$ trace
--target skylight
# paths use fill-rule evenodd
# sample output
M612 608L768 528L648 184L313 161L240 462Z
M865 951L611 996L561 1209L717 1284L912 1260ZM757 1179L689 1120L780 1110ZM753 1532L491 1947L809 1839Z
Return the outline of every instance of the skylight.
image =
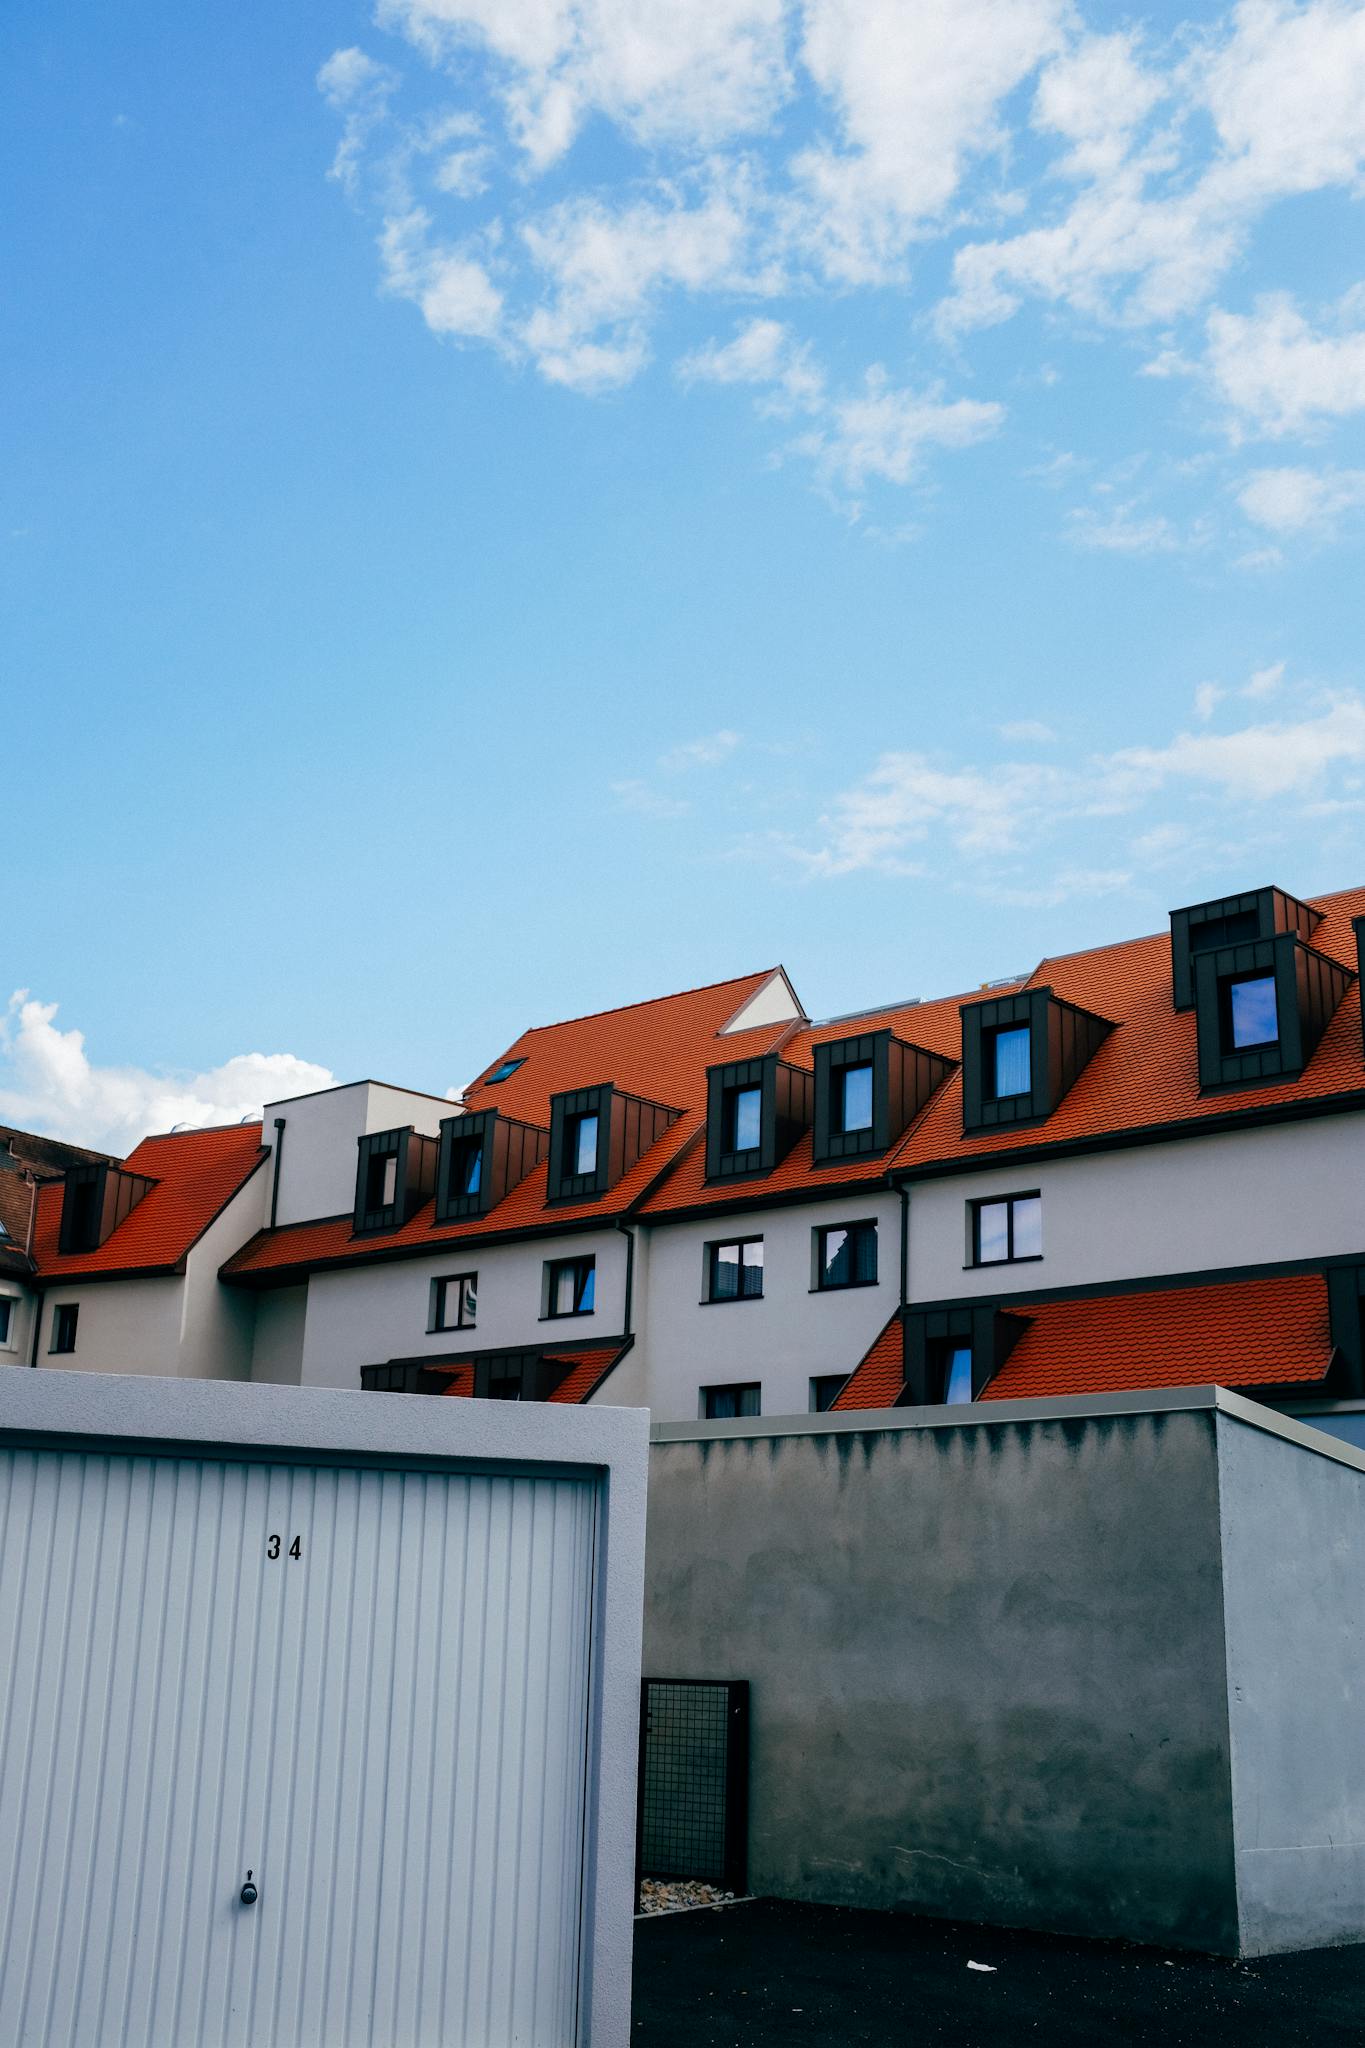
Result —
M491 1085L505 1081L525 1063L524 1057L519 1057L506 1060L485 1078L485 1085Z

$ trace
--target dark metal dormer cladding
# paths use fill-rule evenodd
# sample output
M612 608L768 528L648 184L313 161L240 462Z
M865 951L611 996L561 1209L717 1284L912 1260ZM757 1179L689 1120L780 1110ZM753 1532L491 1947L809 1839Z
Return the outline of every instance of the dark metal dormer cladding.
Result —
M1236 896L1208 901L1171 912L1172 984L1174 1007L1179 1011L1191 1009L1195 1002L1195 963L1199 954L1290 932L1309 942L1323 914L1275 887L1265 887Z
M897 1038L889 1028L848 1038L815 1045L814 1057L813 1163L819 1165L880 1154L896 1142L956 1063Z
M434 1222L442 1224L487 1214L546 1157L549 1147L549 1131L505 1116L496 1110L480 1110L441 1120L435 1190Z
M814 1102L814 1074L781 1061L775 1052L762 1057L715 1066L707 1070L706 1180L722 1182L770 1173L811 1124Z
M1365 1393L1365 1265L1344 1265L1327 1268L1330 1337L1332 1352L1328 1383L1332 1395L1337 1398L1358 1398Z
M606 1193L657 1141L679 1116L679 1110L622 1092L608 1082L552 1096L548 1152L548 1201L592 1200Z
M64 1175L62 1211L59 1228L59 1251L63 1254L88 1252L99 1248L155 1183L151 1177L133 1174L115 1165L102 1162L68 1167Z
M570 1361L535 1349L480 1353L474 1357L474 1396L478 1398L542 1402L548 1400L570 1371Z
M1042 986L962 1005L963 1125L967 1134L1043 1120L1053 1112L1113 1027L1110 1021L1058 998L1050 987Z
M904 1386L896 1406L939 1405L945 1398L944 1374L946 1358L955 1350L966 1347L971 1353L971 1398L975 1400L1003 1365L1027 1325L1027 1318L1003 1311L992 1301L946 1308L907 1312L904 1318Z
M1293 931L1197 954L1193 959L1199 1083L1204 1090L1253 1085L1303 1073L1354 975L1348 968L1304 943L1297 933Z
M387 1232L402 1228L434 1192L439 1140L408 1127L362 1135L358 1141L358 1160L353 1227L355 1234Z

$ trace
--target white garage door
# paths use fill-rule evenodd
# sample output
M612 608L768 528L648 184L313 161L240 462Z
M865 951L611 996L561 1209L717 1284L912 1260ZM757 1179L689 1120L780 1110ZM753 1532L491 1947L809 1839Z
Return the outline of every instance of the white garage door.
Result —
M11 2048L513 2048L562 2048L575 2041L596 1489L591 1480L0 1448L0 2042ZM240 1902L249 1869L257 1901Z

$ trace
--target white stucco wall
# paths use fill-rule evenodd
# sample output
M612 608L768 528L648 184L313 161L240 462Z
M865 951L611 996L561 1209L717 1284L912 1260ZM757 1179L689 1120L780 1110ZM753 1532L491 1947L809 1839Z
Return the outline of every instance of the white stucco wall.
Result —
M895 1309L899 1299L899 1198L883 1189L832 1200L659 1225L640 1231L648 1246L637 1265L636 1326L641 1333L640 1356L628 1362L656 1421L696 1419L701 1386L759 1380L763 1414L806 1413L812 1376L851 1372ZM814 1293L810 1284L813 1230L869 1218L878 1222L878 1278L877 1285ZM758 1235L764 1237L764 1290L761 1298L703 1305L705 1245L718 1239ZM602 1398L622 1401L625 1381L619 1368Z
M273 1384L297 1384L301 1381L308 1286L301 1284L293 1287L265 1290L255 1294L254 1341L250 1378L254 1382Z
M910 1299L919 1301L1086 1284L1194 1270L1365 1253L1365 1118L1333 1117L1000 1169L914 1184L910 1226ZM1037 1262L972 1268L968 1264L967 1201L1036 1189L1042 1194L1044 1256Z
M13 1304L10 1313L7 1339L0 1343L0 1365L28 1365L32 1342L32 1321L35 1310L35 1296L16 1275L0 1274L0 1298L8 1298Z
M55 1285L45 1291L37 1365L72 1370L176 1376L179 1368L184 1282L180 1276ZM80 1305L74 1353L51 1353L51 1334L55 1307L71 1301Z
M247 1379L251 1374L256 1297L243 1289L224 1286L218 1279L219 1267L251 1237L259 1226L260 1184L269 1178L269 1160L259 1167L190 1250L187 1258L181 1305L180 1339L175 1371L180 1377Z
M362 1134L409 1126L428 1135L436 1135L441 1119L457 1112L457 1105L445 1100L368 1081L364 1081L266 1105L263 1138L273 1148L276 1142L275 1117L285 1117L276 1219L278 1225L352 1212L355 1197L358 1139ZM269 1220L275 1165L273 1158L263 1181L262 1223Z
M578 1343L620 1335L623 1328L626 1245L621 1233L609 1229L493 1246L450 1247L444 1253L312 1275L309 1282L302 1365L303 1384L357 1387L361 1366L394 1358L555 1342ZM542 1268L547 1260L589 1255L596 1257L595 1308L590 1315L541 1320ZM477 1321L472 1331L427 1331L431 1279L471 1271L478 1275Z

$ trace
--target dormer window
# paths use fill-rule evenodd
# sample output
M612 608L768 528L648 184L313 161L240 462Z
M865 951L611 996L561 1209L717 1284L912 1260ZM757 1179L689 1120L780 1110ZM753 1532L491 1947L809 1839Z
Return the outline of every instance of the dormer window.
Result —
M83 1253L99 1248L156 1182L151 1178L131 1173L112 1164L98 1163L70 1167L65 1171L58 1246L62 1254Z
M1279 1036L1275 980L1273 974L1245 976L1225 983L1226 1011L1225 1018L1228 1051L1241 1051L1277 1044Z
M1111 1022L1064 1000L1043 985L962 1005L964 1131L969 1134L1025 1122L1040 1122L1054 1111L1112 1028Z
M813 1164L821 1166L882 1153L894 1144L952 1070L953 1062L900 1039L885 1028L842 1039L823 1040L814 1047L814 1099Z
M680 1114L672 1108L624 1093L608 1082L559 1094L551 1098L547 1195L549 1201L592 1200L607 1192L657 1141Z
M709 1068L706 1140L706 1176L709 1181L723 1181L770 1172L812 1121L813 1077L809 1071L787 1065L773 1053L754 1059Z
M1171 913L1172 981L1173 1002L1176 1010L1187 1010L1194 1005L1197 960L1201 955L1290 933L1309 943L1323 914L1279 889L1268 887L1183 908Z
M440 1148L433 1221L438 1225L484 1215L493 1208L545 1158L549 1140L546 1130L508 1118L495 1110L479 1110L443 1119L440 1128Z
M1031 1031L1026 1025L1000 1028L990 1032L987 1044L986 1077L990 1099L999 1101L1031 1094L1032 1083Z
M1252 1085L1300 1074L1307 1066L1353 976L1341 963L1304 943L1295 931L1197 953L1192 963L1199 1079L1203 1090Z
M746 1085L725 1089L723 1097L722 1124L722 1149L728 1155L757 1152L761 1142L762 1106L761 1087Z
M839 1074L834 1093L832 1129L844 1136L870 1131L873 1124L873 1069L870 1061L844 1067Z
M389 1131L363 1134L359 1139L353 1231L357 1234L393 1231L402 1228L434 1192L439 1144L435 1137L418 1133L410 1126Z
M396 1154L372 1155L366 1162L363 1204L367 1211L393 1208L396 1199L398 1162Z

